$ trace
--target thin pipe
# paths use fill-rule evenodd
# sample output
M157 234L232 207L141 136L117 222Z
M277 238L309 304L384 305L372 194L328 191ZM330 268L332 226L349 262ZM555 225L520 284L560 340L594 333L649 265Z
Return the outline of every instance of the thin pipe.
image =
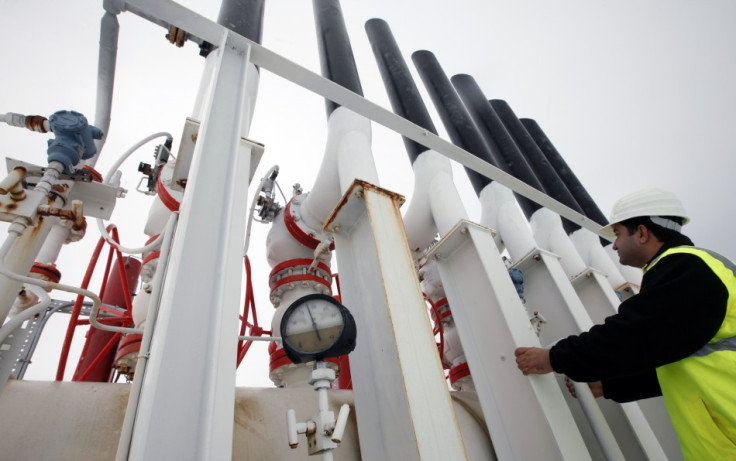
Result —
M144 138L135 144L120 156L106 174L103 180L103 184L109 185L114 175L125 160L142 146L154 139L160 137L165 137L169 140L173 140L172 135L166 132L158 132ZM104 222L101 218L97 218L96 222L100 233L107 243L121 252L129 254L140 254L152 250L157 247L161 239L161 235L145 246L138 248L132 248L124 247L112 239L105 228Z
M576 395L579 402L607 460L611 461L616 460L624 461L625 458L610 428L587 383L579 383L573 381Z
M99 309L101 302L100 298L96 294L91 291L71 286L33 278L11 272L5 265L5 259L9 251L13 244L18 238L20 234L9 229L10 234L0 249L0 273L6 277L19 282L41 287L47 290L59 290L81 295L90 298L93 302L92 311L96 314ZM113 327L108 327L101 325L92 317L90 317L90 323L98 328L114 331ZM122 332L129 332L128 328Z
M141 393L143 380L150 352L150 347L161 299L162 286L169 262L169 254L171 244L178 220L178 211L171 214L163 232L159 260L152 284L151 299L138 355L134 377L129 395L127 407L116 454L116 461L127 461L131 443L134 425Z
M95 118L94 126L98 127L103 133L101 139L95 141L97 153L85 163L91 167L94 167L101 153L106 140L111 118L114 83L117 55L119 31L119 25L116 14L106 12L101 19L100 32L96 101Z

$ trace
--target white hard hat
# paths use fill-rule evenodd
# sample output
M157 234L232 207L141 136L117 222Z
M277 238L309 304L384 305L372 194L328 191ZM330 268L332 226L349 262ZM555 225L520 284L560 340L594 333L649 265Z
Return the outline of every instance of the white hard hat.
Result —
M663 190L654 188L650 188L631 193L621 198L614 204L610 218L610 224L602 228L600 233L603 237L614 238L613 225L631 218L640 217L652 217L653 222L663 227L679 231L681 226L674 221L661 218L666 216L682 218L682 224L686 224L689 220L681 202L673 193Z

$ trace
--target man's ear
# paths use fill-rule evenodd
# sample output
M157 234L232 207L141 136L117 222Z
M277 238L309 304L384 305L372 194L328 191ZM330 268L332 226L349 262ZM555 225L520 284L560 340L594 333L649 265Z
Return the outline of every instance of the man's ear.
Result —
M648 242L653 236L649 231L649 229L645 226L640 224L637 228L637 229L640 233L638 237L637 236L637 240L640 244L644 244Z

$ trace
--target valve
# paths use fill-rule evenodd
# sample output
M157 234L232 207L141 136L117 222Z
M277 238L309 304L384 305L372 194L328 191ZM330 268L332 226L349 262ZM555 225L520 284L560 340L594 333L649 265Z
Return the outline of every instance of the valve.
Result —
M85 116L75 111L58 111L49 117L49 127L56 137L48 141L48 162L57 161L63 164L65 172L72 173L74 167L80 160L92 158L98 152L93 139L102 139L103 133L99 128L89 125Z
M170 151L172 147L173 139L167 139L165 143L160 145L156 146L154 153L155 160L153 165L143 162L139 162L138 171L144 175L141 179L136 190L147 195L155 195L157 186L158 178L161 172L162 167L167 163L170 156ZM142 181L146 181L146 190L141 188Z
M276 165L270 170L270 174L262 179L259 191L258 192L259 195L257 201L258 208L257 212L261 222L267 223L272 222L275 217L278 213L281 207L277 201L275 191L276 181L279 171L278 165Z
M331 451L338 447L343 437L350 411L349 405L343 403L336 419L333 412L328 410L327 391L336 377L335 371L327 366L325 361L317 361L314 365L309 382L318 394L318 406L319 412L309 420L305 422L297 422L294 409L287 409L287 432L289 446L293 449L298 448L298 434L305 434L308 441L308 455L322 454L327 459L331 459Z

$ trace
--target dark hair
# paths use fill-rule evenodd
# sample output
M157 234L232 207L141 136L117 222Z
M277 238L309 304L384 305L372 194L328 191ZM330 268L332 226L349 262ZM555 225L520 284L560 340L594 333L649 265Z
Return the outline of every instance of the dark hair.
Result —
M648 216L643 217L636 217L625 220L620 223L627 228L629 234L633 234L635 232L639 225L643 225L661 242L666 242L674 238L674 237L682 235L680 232L670 229L664 227L654 223ZM681 217L669 216L663 216L661 217L675 222L682 225L683 220Z

